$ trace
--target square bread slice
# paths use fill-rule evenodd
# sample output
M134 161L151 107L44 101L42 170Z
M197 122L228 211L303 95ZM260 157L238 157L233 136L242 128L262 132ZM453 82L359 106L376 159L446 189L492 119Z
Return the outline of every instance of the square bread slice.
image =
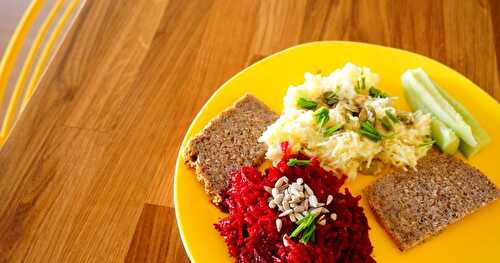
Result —
M195 169L199 181L204 184L205 190L211 197L213 202L217 203L221 201L220 195L229 183L230 176L230 172L238 170L242 166L250 166L257 167L262 164L267 148L264 143L259 143L258 139L268 126L274 122L279 116L252 95L246 94L241 98L231 107L220 114L216 117L198 134L194 138L190 140L184 151L184 162L190 167Z
M485 176L478 170L457 158L432 150L418 162L417 170L403 171L394 171L387 175L380 178L372 184L364 189L364 195L379 221L395 242L400 250L404 251L423 242L446 228L446 227L498 198L500 194L499 189Z

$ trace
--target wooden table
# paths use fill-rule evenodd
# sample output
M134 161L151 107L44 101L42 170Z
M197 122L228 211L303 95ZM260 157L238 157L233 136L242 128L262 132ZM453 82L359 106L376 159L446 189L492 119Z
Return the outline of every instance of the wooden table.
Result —
M188 261L177 233L172 198L174 163L182 137L195 114L216 88L233 75L250 64L277 51L303 42L338 39L368 42L410 50L438 60L461 72L498 100L500 96L498 51L500 42L499 1L445 0L413 1L345 1L169 0L123 0L93 1L89 0L80 13L70 32L42 80L35 95L0 152L0 262L183 262Z

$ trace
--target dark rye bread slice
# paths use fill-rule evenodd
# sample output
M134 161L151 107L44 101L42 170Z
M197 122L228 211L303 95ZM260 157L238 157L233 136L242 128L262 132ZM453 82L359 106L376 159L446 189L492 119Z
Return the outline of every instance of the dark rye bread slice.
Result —
M258 142L258 139L268 126L274 122L279 116L252 95L246 94L241 98L231 107L220 114L209 123L200 133L190 140L184 151L184 160L187 165L196 170L197 177L200 182L204 184L205 190L212 198L213 203L217 203L221 200L220 195L228 184L230 177L230 172L237 170L242 166L251 166L256 167L262 164L267 148L264 144Z
M372 184L364 189L364 195L377 218L396 243L399 249L403 251L421 243L445 229L446 227L498 198L500 194L499 189L478 170L455 157L440 153L436 150L432 150L418 162L417 171L394 171L387 175L382 177Z

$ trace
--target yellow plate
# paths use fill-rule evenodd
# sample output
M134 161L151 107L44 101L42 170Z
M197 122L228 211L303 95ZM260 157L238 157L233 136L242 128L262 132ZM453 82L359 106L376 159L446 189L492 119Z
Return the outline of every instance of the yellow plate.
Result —
M468 162L477 167L498 185L500 185L499 159L500 153L500 107L497 102L469 80L455 71L435 61L420 55L401 50L368 44L349 42L314 42L290 48L267 58L247 68L225 83L208 101L193 121L183 141L176 166L174 191L175 205L177 220L184 246L192 262L231 262L224 242L212 225L225 215L210 204L201 186L196 180L194 172L183 165L182 152L187 141L203 128L210 120L247 92L253 94L277 112L281 111L283 97L289 85L302 84L304 72L316 72L320 70L324 73L328 73L350 61L355 64L367 66L380 75L380 88L392 95L400 97L395 104L399 109L410 109L404 99L403 92L400 82L400 75L408 68L421 67L446 90L468 108L492 137L492 143ZM378 262L500 262L500 200L488 206L458 222L427 242L403 253L399 251L388 235L377 222L368 207L366 201L362 199L361 204L364 208L371 229L369 233L374 249L373 255ZM355 193L360 193L361 189L372 181L373 177L361 176L348 187Z

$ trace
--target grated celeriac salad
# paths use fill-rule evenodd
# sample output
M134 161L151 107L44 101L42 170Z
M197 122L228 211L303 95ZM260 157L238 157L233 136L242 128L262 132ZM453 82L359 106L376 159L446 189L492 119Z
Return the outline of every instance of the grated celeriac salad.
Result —
M350 179L354 179L360 170L367 171L375 163L389 164L405 169L415 167L418 159L424 156L430 148L432 144L430 137L430 115L419 112L405 112L398 110L391 106L391 101L396 98L389 96L378 89L379 76L366 67L361 67L348 63L342 68L336 70L327 76L305 73L305 82L301 85L289 87L284 100L284 109L279 119L273 124L268 127L259 140L268 146L266 158L275 162L282 159L281 142L288 141L293 152L302 152L307 155L317 157L324 168L329 169L339 169L348 175Z

